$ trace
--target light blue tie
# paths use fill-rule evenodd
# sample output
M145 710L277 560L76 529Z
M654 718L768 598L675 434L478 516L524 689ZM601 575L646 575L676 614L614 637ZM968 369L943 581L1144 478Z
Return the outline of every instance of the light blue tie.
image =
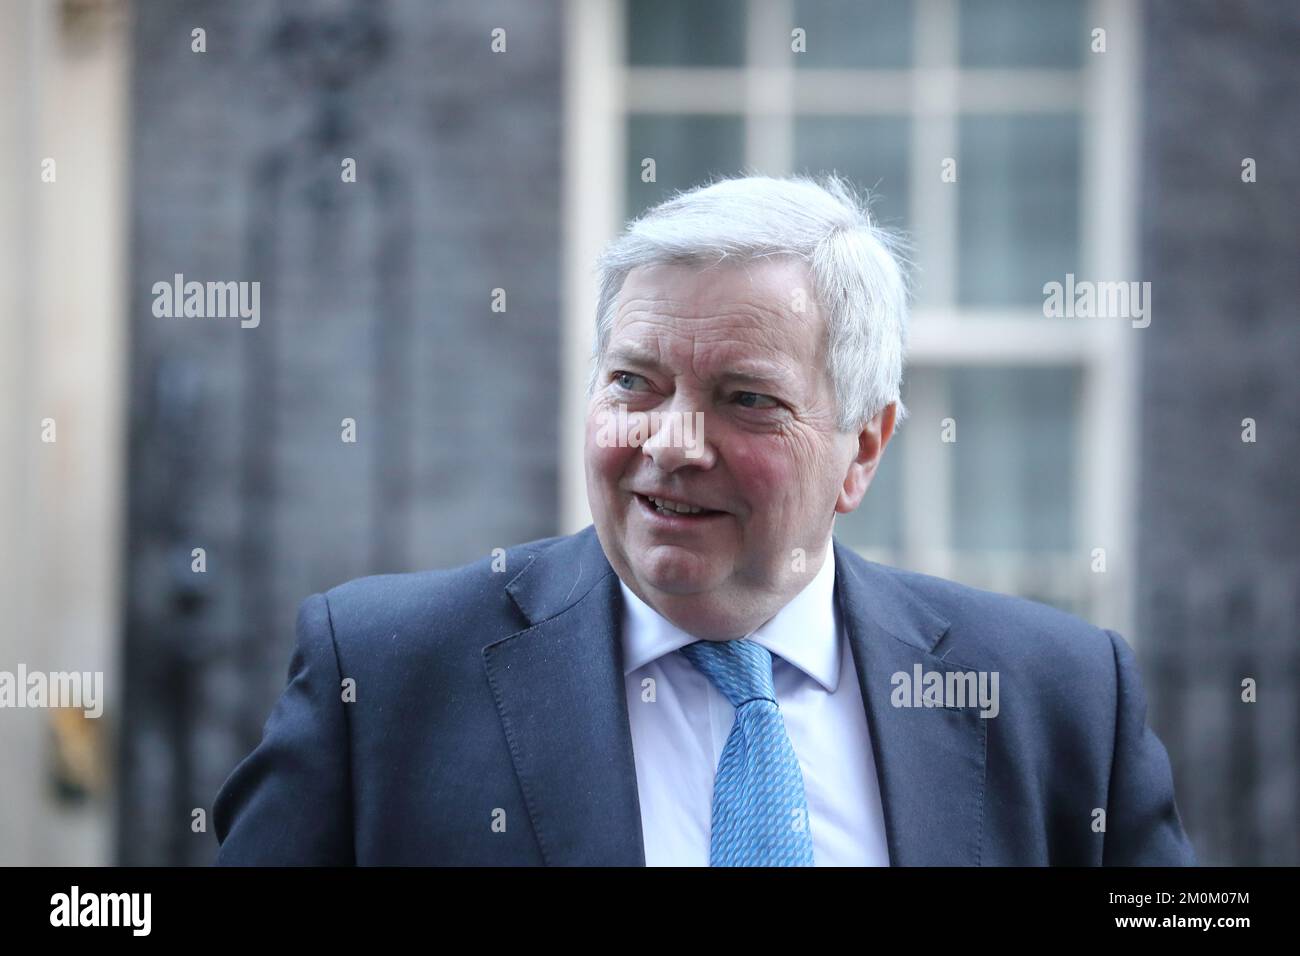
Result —
M716 773L713 798L710 855L710 866L812 866L814 861L802 774L775 698L772 655L764 647L746 638L724 641L698 641L680 650L735 708L735 720L723 750Z

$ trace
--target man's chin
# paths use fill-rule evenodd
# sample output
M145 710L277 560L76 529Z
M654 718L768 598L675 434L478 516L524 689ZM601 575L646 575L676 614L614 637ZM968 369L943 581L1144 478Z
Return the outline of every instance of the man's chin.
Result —
M722 562L718 557L703 554L673 545L658 545L651 549L633 562L637 576L644 584L665 594L678 595L691 595L712 590L719 584Z

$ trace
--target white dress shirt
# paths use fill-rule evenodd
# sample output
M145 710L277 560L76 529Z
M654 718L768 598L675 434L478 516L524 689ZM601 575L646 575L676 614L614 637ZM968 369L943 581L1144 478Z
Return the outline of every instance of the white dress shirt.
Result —
M828 545L824 564L813 580L769 621L747 636L773 653L775 695L803 775L815 865L889 865L879 787L862 697L848 640L844 637L834 599L834 554ZM652 609L620 581L623 598L621 635L626 689L647 865L708 865L714 777L735 716L733 706L677 649L695 640ZM645 682L653 679L653 701Z

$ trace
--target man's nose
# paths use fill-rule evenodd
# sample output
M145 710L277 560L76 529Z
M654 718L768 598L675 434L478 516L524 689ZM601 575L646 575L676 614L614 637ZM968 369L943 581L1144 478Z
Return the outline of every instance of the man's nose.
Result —
M691 403L675 401L670 407L650 412L649 436L642 446L643 452L648 455L659 469L665 472L671 472L683 467L712 468L716 458L715 450L707 435L706 414Z

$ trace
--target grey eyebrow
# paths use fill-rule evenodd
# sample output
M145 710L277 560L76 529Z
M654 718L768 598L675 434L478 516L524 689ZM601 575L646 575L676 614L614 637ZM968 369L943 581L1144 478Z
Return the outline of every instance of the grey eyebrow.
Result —
M607 363L622 361L637 362L647 365L657 364L657 357L652 351L634 346L619 345L611 348L607 353L605 358Z
M787 387L793 385L793 378L789 372L779 367L750 368L742 367L725 371L718 376L722 380L742 382L780 387Z

